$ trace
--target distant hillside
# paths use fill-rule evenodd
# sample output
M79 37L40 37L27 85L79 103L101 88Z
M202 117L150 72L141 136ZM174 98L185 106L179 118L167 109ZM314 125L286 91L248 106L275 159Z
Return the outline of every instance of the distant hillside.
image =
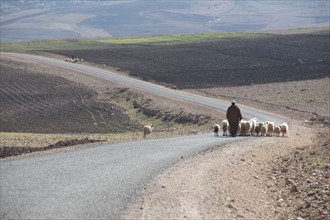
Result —
M175 1L165 0L160 1L138 0L107 1L103 0L94 1L80 0L65 1L61 0L46 1L42 0L22 0L18 1L8 0L1 0L1 41L24 41L46 39L86 38L120 36L139 36L165 34L177 34L219 32L232 32L298 28L316 26L329 26L329 0L291 0L283 1L225 0L217 1L211 0L199 1L195 0L183 1Z

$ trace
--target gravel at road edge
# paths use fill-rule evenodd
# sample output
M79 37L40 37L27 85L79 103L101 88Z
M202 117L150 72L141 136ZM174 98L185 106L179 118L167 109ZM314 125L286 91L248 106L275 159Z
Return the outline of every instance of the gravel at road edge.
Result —
M276 192L274 189L274 181L270 174L272 169L275 165L279 158L287 155L294 151L297 147L313 145L313 134L310 128L304 127L296 124L291 131L288 138L269 137L252 139L247 142L240 142L213 149L192 158L187 158L157 177L140 191L141 196L126 213L124 219L160 219L164 218L171 219L234 219L238 218L257 219L280 219L285 214L285 210L276 203Z

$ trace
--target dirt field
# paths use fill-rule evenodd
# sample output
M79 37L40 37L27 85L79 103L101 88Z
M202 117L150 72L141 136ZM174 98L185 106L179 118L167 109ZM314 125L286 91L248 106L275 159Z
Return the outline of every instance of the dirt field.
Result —
M109 66L128 73L132 76L140 78L147 81L151 81L163 84L180 89L189 89L217 87L226 87L250 85L269 83L306 80L323 78L329 76L330 68L330 60L329 49L330 45L329 32L325 31L317 34L283 35L272 35L251 39L239 38L241 39L221 40L213 42L179 45L147 46L126 46L100 50L53 51L51 52L69 57L73 54L89 62Z
M250 106L254 106L271 112L275 112L281 115L284 115L290 118L302 121L306 120L315 123L330 124L329 111L330 77L327 77L320 79L274 83L247 86L243 86L224 88L214 88L190 90L188 91L202 95L209 96L226 100L236 100L237 103L241 103Z
M71 81L59 76L55 70L36 65L14 62L9 60L1 59L1 75L0 88L1 110L1 132L19 132L42 133L116 133L128 130L139 130L139 124L132 122L123 109L114 103L107 102L103 102L97 99L97 92L79 83Z
M144 124L151 124L155 126L153 138L202 132L208 132L213 121L218 121L224 117L223 113L207 108L187 104L183 106L170 100L141 93L120 85L116 85L110 82L84 76L75 72L39 64L27 62L19 62L3 56L0 63L1 70L0 93L1 104L0 111L1 116L0 121L1 125L0 130L0 158L27 153L90 143L102 141L121 141L142 139L142 128Z
M152 181L141 192L141 198L127 213L127 219L177 218L200 219L230 218L267 219L328 219L330 210L329 180L330 176L329 109L330 86L329 73L330 68L329 35L322 33L307 35L280 35L259 39L233 40L191 45L126 47L92 51L56 51L54 56L62 55L82 57L90 63L94 62L102 68L112 68L146 80L155 81L176 88L183 88L187 91L228 100L236 99L237 102L286 116L293 120L288 138L257 138L248 143L238 143L220 148L215 148L193 158L187 158ZM162 97L156 97L96 79L85 77L78 77L77 73L30 63L22 63L1 57L1 80L0 84L1 112L1 154L8 154L8 148L17 148L18 155L27 151L18 151L19 147L67 147L66 143L77 144L101 140L95 137L86 139L91 134L121 133L125 130L122 125L131 126L132 130L125 140L141 138L140 129L143 123L156 123L157 127L152 137L203 132L211 132L211 126L225 117L225 113L185 103L175 103ZM5 132L28 132L50 134L58 133L51 143L42 138L37 139L35 135L27 136ZM80 134L79 138L65 138L64 134Z

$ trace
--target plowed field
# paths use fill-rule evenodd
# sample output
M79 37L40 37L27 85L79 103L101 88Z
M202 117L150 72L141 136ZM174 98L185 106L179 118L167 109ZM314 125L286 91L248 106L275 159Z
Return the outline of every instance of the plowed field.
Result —
M2 60L1 65L0 98L1 102L0 111L0 116L1 132L20 132L43 133L116 133L130 130L137 130L140 126L136 123L132 122L123 109L112 103L98 101L96 92L84 86L53 74L48 74L49 69L37 70L31 69L32 65L14 63L14 62Z
M152 81L181 89L196 88L223 87L242 86L247 85L279 82L296 81L312 79L318 79L329 76L330 68L330 53L329 55L330 44L329 33L327 31L312 34L280 35L268 35L261 37L245 39L245 38L226 40L204 43L173 45L164 45L126 46L95 50L57 51L52 52L69 57L73 54L77 57L80 57L87 61L103 65L114 67L122 71L128 72L132 76L137 77L147 81Z

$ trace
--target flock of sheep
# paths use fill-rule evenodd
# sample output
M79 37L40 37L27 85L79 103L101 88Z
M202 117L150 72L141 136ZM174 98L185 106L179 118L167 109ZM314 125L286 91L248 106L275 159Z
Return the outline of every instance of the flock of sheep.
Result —
M68 62L75 63L79 61L83 61L83 59L81 58L72 58L70 59L65 59L65 62Z
M287 137L289 128L287 123L277 124L274 122L267 121L263 122L257 122L256 118L252 118L254 119L246 120L241 120L238 127L238 135L243 136L255 136L253 135L260 136L268 136ZM227 136L230 128L228 120L223 120L221 123L221 127L219 124L215 124L213 128L214 128L214 134L215 136L219 136L219 131L220 133L222 127L223 136Z
M241 136L255 136L253 135L260 136L266 136L287 137L289 128L288 124L284 122L285 123L279 124L275 124L275 122L266 121L264 122L258 122L255 117L254 119L246 120L242 120L239 122L238 131L238 135ZM230 128L228 120L223 120L221 123L221 127L219 124L215 124L213 128L214 129L213 131L215 136L218 136L222 129L222 132L223 136L228 136L229 130ZM153 129L153 125L147 125L143 127L143 138L147 138L149 136Z

